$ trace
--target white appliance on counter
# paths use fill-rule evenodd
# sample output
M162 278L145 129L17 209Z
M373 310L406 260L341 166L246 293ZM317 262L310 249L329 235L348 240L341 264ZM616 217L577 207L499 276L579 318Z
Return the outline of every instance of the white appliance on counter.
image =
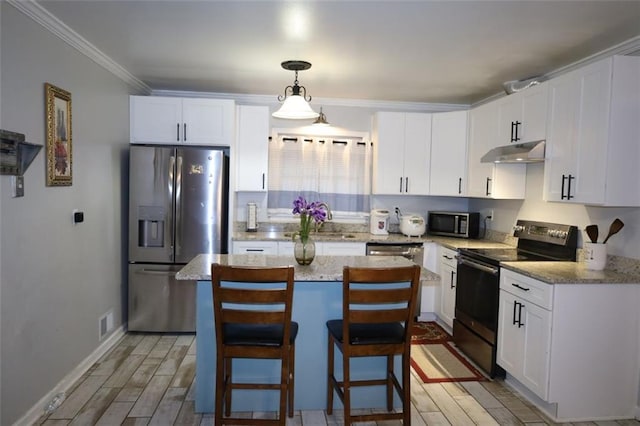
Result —
M388 210L384 209L373 209L370 213L370 233L376 235L388 235L388 230L389 218L390 214Z
M414 237L421 236L426 232L426 225L424 217L420 215L412 213L411 213L400 216L400 232L405 235L410 237Z

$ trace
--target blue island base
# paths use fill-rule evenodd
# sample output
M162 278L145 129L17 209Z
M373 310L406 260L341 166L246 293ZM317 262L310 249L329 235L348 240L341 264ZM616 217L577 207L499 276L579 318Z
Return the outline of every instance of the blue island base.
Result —
M327 386L327 335L326 320L342 317L342 281L295 281L292 319L300 324L296 344L294 410L326 410ZM196 389L195 412L214 413L216 348L213 315L212 287L210 281L198 281L197 288L196 315ZM235 359L233 363L234 381L257 382L265 381L279 383L280 361L274 360ZM271 390L233 390L232 411L278 411L279 392ZM386 392L383 386L352 388L352 408L377 408L386 409ZM351 374L353 379L372 379L385 377L386 362L384 357L352 359ZM342 360L340 351L336 350L336 377L342 377ZM395 360L396 375L401 379L401 361L398 355ZM344 408L336 394L333 405L337 409ZM396 394L394 406L401 409L400 401Z

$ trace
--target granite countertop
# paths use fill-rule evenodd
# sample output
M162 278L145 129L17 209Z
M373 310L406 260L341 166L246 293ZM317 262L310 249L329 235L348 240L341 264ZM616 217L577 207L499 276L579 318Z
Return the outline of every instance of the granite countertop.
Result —
M390 233L387 235L375 235L368 232L322 232L313 233L312 236L316 242L358 242L363 243L372 242L395 243L434 242L455 250L459 248L502 248L513 247L504 243L488 240L469 239L445 237L426 234L419 237L408 237L399 233ZM236 241L291 241L292 232L275 231L269 232L249 232L235 231L231 240Z
M258 254L214 255L200 254L180 270L176 275L176 280L211 280L211 264L215 262L225 265L274 267L292 265L295 269L295 281L342 281L343 266L364 267L390 267L409 266L414 264L404 257L394 256L316 256L312 264L307 266L298 265L291 256L282 256ZM440 279L439 275L422 267L421 281L436 281Z
M608 269L597 271L587 269L584 262L529 262L526 261L522 262L501 262L501 267L505 268L540 281L551 284L615 284L640 283L640 276L633 274L623 273Z

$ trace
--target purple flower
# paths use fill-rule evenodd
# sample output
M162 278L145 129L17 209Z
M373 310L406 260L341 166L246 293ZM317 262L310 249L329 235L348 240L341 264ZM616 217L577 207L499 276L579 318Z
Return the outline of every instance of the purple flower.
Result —
M310 232L312 220L317 224L321 224L327 219L327 213L325 209L325 205L321 202L317 201L307 203L306 199L302 196L298 196L293 202L293 207L292 214L300 214L300 231L295 233L293 237L295 240L296 235L300 235L301 239L306 242Z

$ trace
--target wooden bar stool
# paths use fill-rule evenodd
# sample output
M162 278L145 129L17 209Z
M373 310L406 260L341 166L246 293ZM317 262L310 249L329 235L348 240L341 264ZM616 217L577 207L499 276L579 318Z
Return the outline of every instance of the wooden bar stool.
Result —
M344 267L343 276L343 319L334 319L327 322L328 332L328 354L327 413L331 415L333 408L333 396L334 390L344 404L344 425L350 425L354 422L395 419L402 419L404 425L410 425L411 420L410 377L410 353L411 331L420 277L420 267L415 265L407 267L385 268L358 268ZM381 385L386 386L387 413L351 415L351 387ZM350 380L350 358L371 356L387 356L385 378L365 380ZM343 353L343 378L340 382L334 375L334 345ZM394 372L394 355L402 355L402 383L401 385ZM393 412L393 391L394 387L400 397L403 409L401 413Z
M215 425L231 424L238 425L285 425L287 409L289 417L293 417L295 346L295 341L298 331L298 324L291 321L294 275L294 267L261 268L225 266L213 263L212 268L212 279L216 341ZM231 418L231 395L233 389L279 390L280 394L278 419L251 419ZM281 372L280 383L234 383L232 379L232 358L281 359Z

